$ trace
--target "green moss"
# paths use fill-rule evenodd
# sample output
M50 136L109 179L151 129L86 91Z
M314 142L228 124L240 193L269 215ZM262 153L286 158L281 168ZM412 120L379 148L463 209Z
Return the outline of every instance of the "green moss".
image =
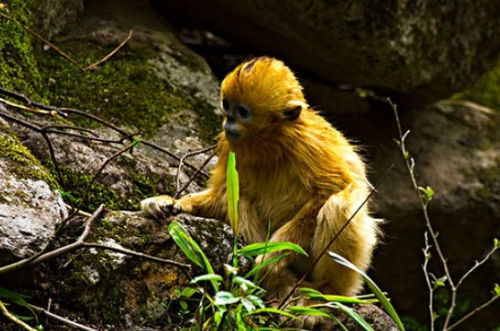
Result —
M125 198L120 196L120 194L109 187L109 185L102 184L95 181L91 184L93 175L77 173L71 168L60 166L62 177L64 193L62 192L63 198L71 204L75 205L82 204L86 210L96 210L100 204L105 204L108 209L115 210L136 210L140 209L139 202L146 196L151 196L160 194L156 190L160 183L166 179L159 176L146 176L131 170L129 179L132 183L133 193ZM172 187L169 192L174 192Z
M41 78L33 55L32 40L31 36L20 24L27 26L33 21L33 13L29 10L34 1L30 0L12 0L4 9L0 9L0 13L7 15L16 21L11 20L4 17L0 17L0 83L2 87L29 95L34 98L40 97L37 91L41 90Z
M58 184L45 168L42 165L39 160L34 157L33 155L8 128L0 123L0 159L7 160L11 171L18 177L23 179L42 180L46 182L54 189L58 188Z
M455 94L453 97L455 99L468 100L500 111L500 61L494 68L482 76L472 87L468 89Z
M131 208L132 204L129 200L122 200L119 195L107 186L96 182L92 183L91 182L93 175L75 173L72 169L62 166L60 170L62 174L62 179L64 187L63 198L69 202L69 203L78 205L81 203L84 208L88 210L96 210L100 204L105 204L108 209L127 209Z
M143 134L146 138L152 135L167 119L170 115L180 110L193 107L189 98L155 76L151 65L147 62L147 58L136 49L132 50L125 48L108 61L92 71L84 71L69 63L54 51L42 51L38 53L39 66L45 82L49 85L46 96L52 104L86 110L117 124L130 126L135 128ZM75 59L82 64L89 64L98 60L105 54L109 53L113 48L79 40L58 43ZM75 118L78 123L86 126L95 127L97 123Z

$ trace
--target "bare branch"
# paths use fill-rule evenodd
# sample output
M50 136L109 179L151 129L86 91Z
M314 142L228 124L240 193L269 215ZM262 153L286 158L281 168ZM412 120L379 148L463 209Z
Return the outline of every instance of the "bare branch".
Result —
M30 304L29 306L35 311L39 313L42 313L46 316L50 318L58 321L72 328L87 331L97 331L97 329L91 328L76 322L72 321L69 319L53 313L43 308Z
M210 161L216 154L216 151L214 151L204 162L193 174L186 183L180 190L178 190L174 196L176 198L178 198L182 192L184 192L190 184L194 179Z
M180 185L180 174L182 170L182 167L186 159L190 157L210 151L216 148L216 145L211 145L211 146L201 149L190 152L182 156L179 162L176 175L176 196L179 194L180 190L179 191Z
M92 222L96 219L100 217L104 210L104 205L100 205L94 213L85 221L84 226L82 233L76 241L70 244L61 247L46 253L40 255L35 258L32 257L24 259L8 265L0 267L0 274L3 274L27 265L31 265L39 263L46 260L50 258L56 257L63 254L75 249L81 247L84 241L88 235L90 231L90 226Z
M499 248L500 246L494 246L484 257L484 258L479 261L475 261L474 265L468 270L467 270L459 280L456 285L456 289L458 290L458 289L462 284L470 275L473 272L479 267L485 263Z
M477 307L473 310L451 325L447 328L447 330L451 330L453 329L467 320L480 311L494 303L494 302L500 298L500 295L495 295L483 304Z
M127 255L130 255L157 262L178 266L178 267L190 269L191 267L190 265L175 261L161 258L128 249L121 247L112 246L103 244L93 243L83 243L83 247L95 248L114 251L120 253Z
M133 30L130 30L127 37L113 50L108 54L98 61L92 64L91 64L84 68L86 70L92 70L96 68L96 67L109 59L121 49L131 38L133 34Z
M430 331L434 331L435 325L434 320L435 313L434 315L433 302L433 293L434 289L430 279L431 275L428 271L428 264L431 258L430 250L432 246L429 243L427 230L424 234L425 246L423 250L424 258L424 262L422 266L426 283L429 293L429 303L428 303L430 323Z

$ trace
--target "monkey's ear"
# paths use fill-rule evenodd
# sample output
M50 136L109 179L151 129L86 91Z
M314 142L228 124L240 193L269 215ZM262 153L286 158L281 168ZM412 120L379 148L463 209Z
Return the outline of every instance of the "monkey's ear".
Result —
M292 121L296 120L300 115L303 106L301 105L297 105L292 108L286 109L283 113L285 116L287 120Z

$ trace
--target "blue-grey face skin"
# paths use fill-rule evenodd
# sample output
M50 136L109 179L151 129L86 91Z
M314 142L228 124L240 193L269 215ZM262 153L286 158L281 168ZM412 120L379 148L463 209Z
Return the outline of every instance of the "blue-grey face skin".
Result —
M250 123L252 115L249 107L242 103L236 102L231 101L223 98L222 105L222 109L225 115L225 120L223 126L225 133L227 139L232 142L236 142L241 139L243 135L242 124Z

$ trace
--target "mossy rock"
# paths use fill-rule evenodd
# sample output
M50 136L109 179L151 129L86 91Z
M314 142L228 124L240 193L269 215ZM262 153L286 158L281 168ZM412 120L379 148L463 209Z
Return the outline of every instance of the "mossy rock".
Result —
M500 60L498 64L485 74L470 88L455 94L452 98L462 100L468 100L499 111L500 109Z
M14 90L39 98L42 84L42 79L37 67L37 63L33 54L32 37L25 27L30 25L35 19L34 13L31 9L35 1L29 0L11 0L8 4L0 3L0 20L0 86L7 89Z

